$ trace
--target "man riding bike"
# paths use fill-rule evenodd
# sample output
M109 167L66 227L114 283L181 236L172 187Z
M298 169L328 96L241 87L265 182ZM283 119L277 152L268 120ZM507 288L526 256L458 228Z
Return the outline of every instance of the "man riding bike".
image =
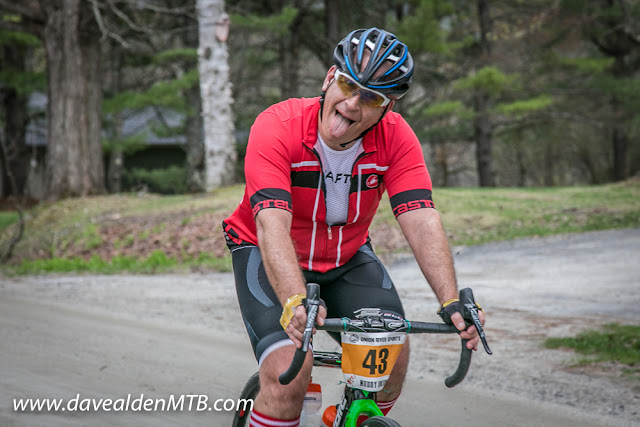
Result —
M443 319L456 325L470 348L477 348L478 336L473 326L467 330L460 314L453 260L442 224L431 197L431 182L418 138L402 116L392 111L394 104L408 92L414 70L413 61L406 45L389 32L376 28L353 30L334 48L334 64L326 73L320 98L290 99L272 106L258 116L251 130L245 162L246 186L244 198L234 213L222 223L231 252L239 304L259 367L261 387L251 417L251 426L297 426L312 367L312 358L309 354L300 374L290 385L282 386L277 377L288 367L296 347L300 346L307 314L302 304L306 282L318 282L326 307L321 307L316 323L321 324L326 317L352 316L359 308L375 307L404 316L402 304L388 273L375 254L368 237L368 230L383 193L388 191L392 209L426 279L440 302ZM409 346L407 341L383 392L378 393L379 406L386 414L399 396L408 364Z

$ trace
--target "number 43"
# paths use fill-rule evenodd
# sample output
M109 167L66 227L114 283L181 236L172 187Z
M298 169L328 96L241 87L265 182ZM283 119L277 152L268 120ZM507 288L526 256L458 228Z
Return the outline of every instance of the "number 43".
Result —
M369 370L371 375L384 374L388 367L387 363L387 359L389 355L389 350L386 348L382 348L376 352L376 349L371 349L367 354L363 362L362 367ZM379 360L379 364L377 363Z

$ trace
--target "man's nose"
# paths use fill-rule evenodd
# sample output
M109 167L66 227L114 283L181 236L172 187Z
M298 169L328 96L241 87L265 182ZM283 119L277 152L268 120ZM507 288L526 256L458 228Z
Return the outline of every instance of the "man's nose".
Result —
M345 101L349 107L349 108L353 109L356 108L359 102L360 98L361 91L359 90L354 92L353 92L350 97L348 97Z

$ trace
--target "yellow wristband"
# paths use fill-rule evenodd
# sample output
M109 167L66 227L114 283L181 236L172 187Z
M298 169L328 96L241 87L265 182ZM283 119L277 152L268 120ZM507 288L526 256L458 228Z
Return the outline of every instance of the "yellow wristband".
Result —
M303 299L305 299L307 295L297 294L288 298L284 307L283 306L283 311L280 319L280 323L284 330L286 329L291 320L294 315L294 308L302 304Z
M456 298L455 298L447 301L440 306L437 311L437 314L440 315L444 308L445 308L455 302L457 302L460 300Z

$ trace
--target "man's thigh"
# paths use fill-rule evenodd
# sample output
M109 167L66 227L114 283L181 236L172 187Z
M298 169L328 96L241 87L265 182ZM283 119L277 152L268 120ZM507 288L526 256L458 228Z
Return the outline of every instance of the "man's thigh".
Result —
M255 246L245 246L235 249L232 253L233 267L239 304L244 323L247 330L256 359L261 363L267 355L281 347L294 344L282 328L279 322L282 312L282 307L267 277L259 248Z

